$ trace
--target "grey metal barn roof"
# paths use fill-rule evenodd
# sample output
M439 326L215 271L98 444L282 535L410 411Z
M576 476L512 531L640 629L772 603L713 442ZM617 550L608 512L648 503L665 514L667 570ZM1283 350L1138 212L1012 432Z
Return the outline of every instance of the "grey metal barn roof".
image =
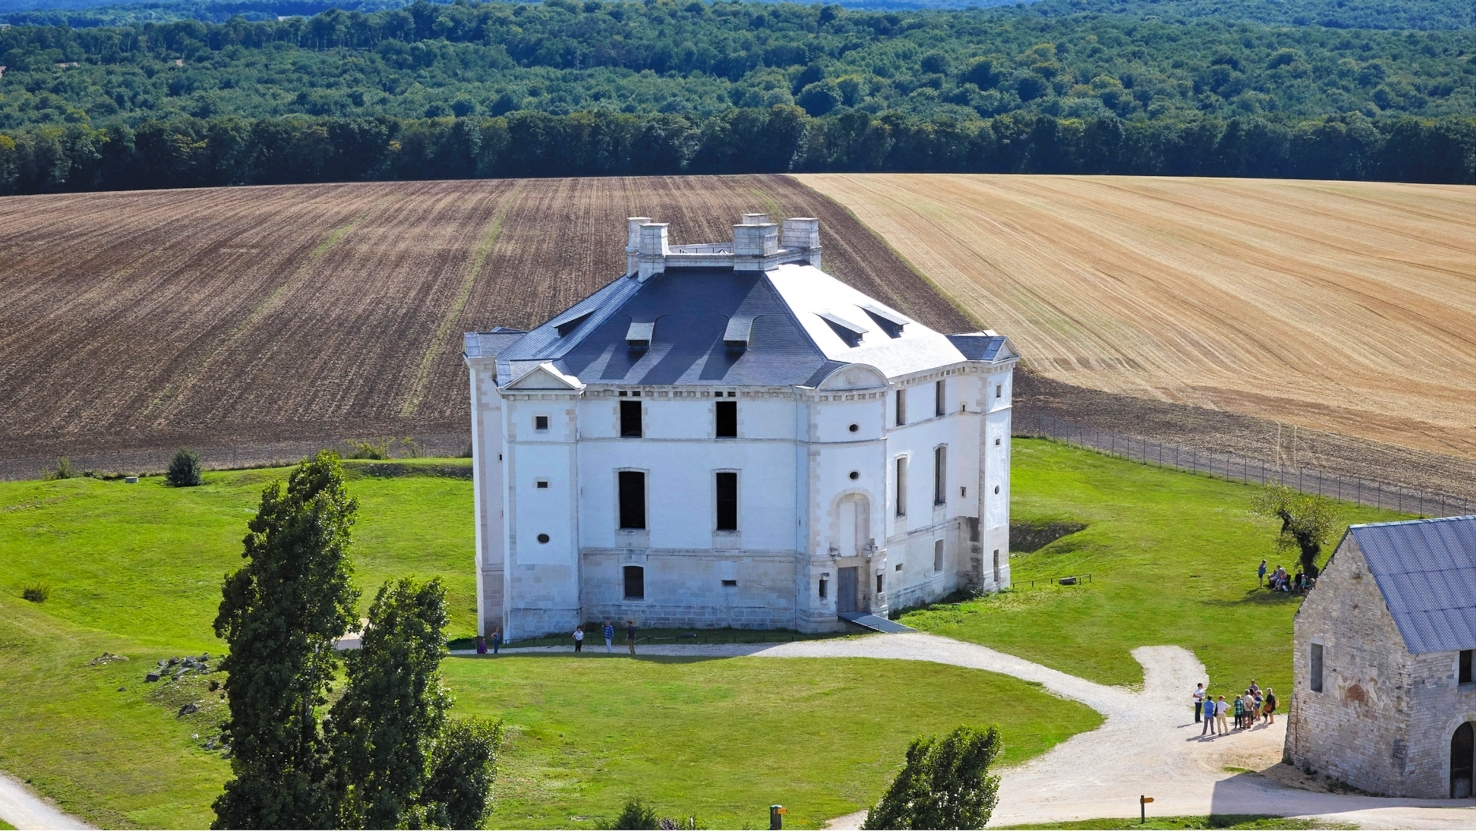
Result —
M1411 654L1476 649L1476 516L1350 526L1348 534L1354 538L1366 561Z

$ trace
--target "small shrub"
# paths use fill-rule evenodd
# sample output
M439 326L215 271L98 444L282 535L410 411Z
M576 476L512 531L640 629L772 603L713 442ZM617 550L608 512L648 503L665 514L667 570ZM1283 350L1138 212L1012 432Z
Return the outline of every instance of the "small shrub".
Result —
M662 827L660 818L653 807L638 799L629 799L614 822L608 827L612 829L642 829L654 831Z
M22 593L23 599L35 603L42 603L49 599L51 592L51 586L48 584L32 584L24 587Z
M351 449L348 455L349 459L368 460L384 460L389 458L389 445L392 440L382 439L377 442L371 441L351 441L347 442Z
M425 455L423 447L411 437L407 437L400 440L402 448L402 455L406 458L421 458Z
M191 487L200 485L202 482L200 457L188 449L180 448L172 459L165 476L167 484L174 487Z
M63 457L57 460L55 467L47 472L45 478L49 480L60 480L73 478L77 476L77 472L72 468L67 458Z

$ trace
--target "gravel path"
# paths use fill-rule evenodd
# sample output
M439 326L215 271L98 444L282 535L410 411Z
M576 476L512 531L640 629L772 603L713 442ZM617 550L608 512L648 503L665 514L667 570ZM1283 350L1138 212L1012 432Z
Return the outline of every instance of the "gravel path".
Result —
M87 829L91 827L60 810L34 793L22 782L4 773L0 773L0 819L22 831L29 829Z
M1170 646L1142 647L1132 653L1145 670L1141 689L1102 685L981 646L921 633L795 642L786 644L643 646L640 654L701 657L830 658L848 657L930 661L995 672L1039 683L1054 694L1086 704L1106 717L1101 728L1075 736L1023 765L1001 770L1000 800L991 827L1109 817L1137 817L1139 795L1155 797L1149 812L1160 816L1240 813L1310 816L1372 828L1476 828L1476 800L1408 800L1333 794L1292 786L1299 775L1280 763L1286 720L1221 737L1201 736L1201 725L1193 723L1190 693L1197 682L1208 680L1205 668L1189 650ZM830 828L858 828L865 811L832 820ZM507 651L571 652L567 647Z

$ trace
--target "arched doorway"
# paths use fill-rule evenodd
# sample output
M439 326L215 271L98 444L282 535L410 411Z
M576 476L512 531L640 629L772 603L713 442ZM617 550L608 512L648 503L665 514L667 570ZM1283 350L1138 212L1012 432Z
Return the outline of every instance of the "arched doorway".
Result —
M1471 723L1467 722L1459 726L1455 731L1451 740L1451 775L1451 798L1460 799L1472 796L1473 770L1473 758L1476 758L1476 734Z

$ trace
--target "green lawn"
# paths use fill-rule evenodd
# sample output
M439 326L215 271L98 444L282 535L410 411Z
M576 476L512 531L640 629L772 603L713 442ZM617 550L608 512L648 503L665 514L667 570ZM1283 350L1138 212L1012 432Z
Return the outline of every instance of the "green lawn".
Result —
M1215 687L1241 689L1253 678L1263 686L1290 690L1292 617L1301 598L1257 589L1256 565L1264 558L1295 571L1295 556L1275 551L1276 523L1253 512L1252 501L1259 488L1143 465L1049 441L1014 440L1011 515L1013 521L1078 521L1089 526L1034 553L1011 554L1013 592L915 612L901 618L911 626L997 648L1105 684L1141 684L1141 669L1129 652L1140 645L1177 644L1193 650L1206 665ZM1364 522L1403 518L1395 513L1349 505L1347 521ZM1029 580L1091 573L1093 582L1073 587L1029 585Z
M772 800L789 804L791 826L811 825L874 802L912 736L969 723L1001 723L1011 759L1022 759L1098 722L1097 714L1021 682L980 672L909 662L734 659L698 662L591 656L450 659L445 674L459 701L455 712L505 718L511 731L493 824L517 827L594 825L631 796L645 797L670 814L696 815L705 824L762 826ZM88 479L0 484L0 766L92 823L109 827L205 827L213 818L209 806L228 773L228 763L206 748L223 706L200 678L169 685L142 683L147 666L163 657L223 649L211 631L223 575L239 565L240 540L264 485L285 470L209 473L202 488L175 490L149 478L137 485ZM379 478L354 474L348 487L361 504L355 547L358 583L368 599L379 582L399 574L445 577L453 606L452 635L470 635L474 626L471 482L465 479L409 475ZM37 581L52 586L50 599L38 605L20 599L21 588ZM179 705L193 701L210 704L199 713L177 718ZM130 656L127 662L89 664L104 651Z
M512 828L591 827L612 819L627 798L642 797L666 816L695 817L702 826L724 828L767 827L769 804L788 806L787 825L817 828L827 819L869 807L881 795L915 734L944 732L962 724L1000 724L1008 763L1023 760L1101 722L1088 708L1050 696L1025 681L955 667L899 661L747 658L716 660L610 657L598 653L585 656L511 656L453 659L445 664L448 681L456 691L458 712L500 713L514 729L492 825Z

